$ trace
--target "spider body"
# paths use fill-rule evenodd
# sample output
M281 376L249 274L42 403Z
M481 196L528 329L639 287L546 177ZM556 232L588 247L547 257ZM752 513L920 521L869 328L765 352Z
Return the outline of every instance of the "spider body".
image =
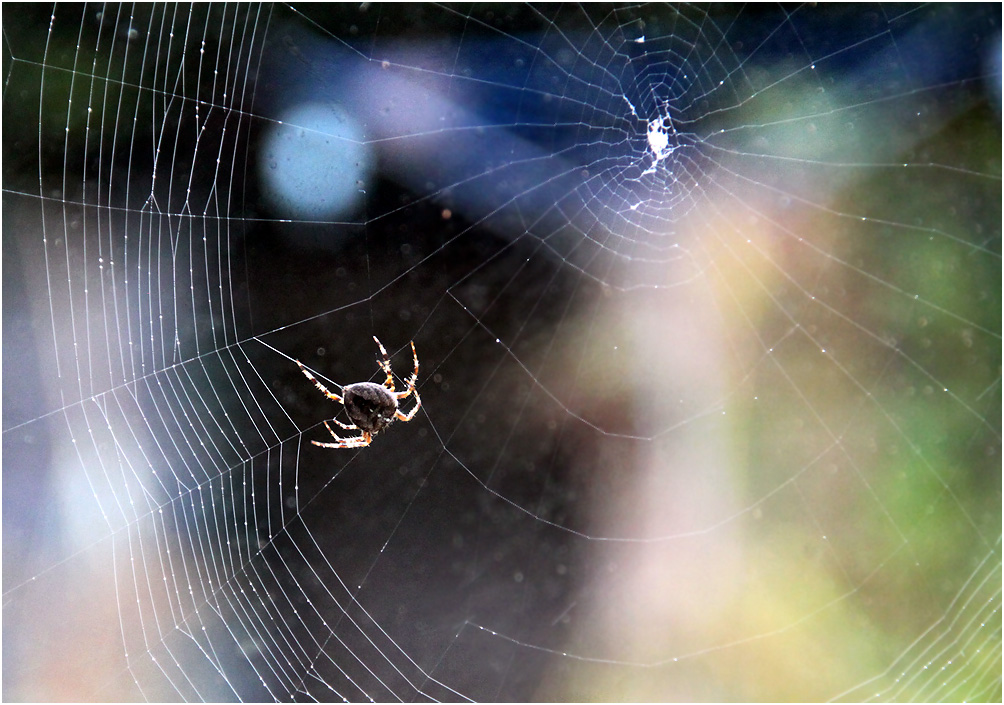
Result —
M361 382L343 386L341 396L331 392L322 384L297 360L298 365L305 376L328 398L343 405L352 423L346 424L335 419L331 420L343 429L361 431L360 435L344 439L337 435L325 419L324 424L336 442L310 441L315 445L327 448L340 448L363 447L370 445L373 436L396 420L410 421L421 406L421 400L415 387L419 366L415 344L411 343L414 361L414 371L404 392L396 392L387 352L378 339L373 337L383 355L379 365L386 375L383 385L370 382ZM406 415L400 411L399 401L413 394L417 404Z
M347 414L352 421L360 430L375 434L382 430L394 420L399 407L399 403L395 394L382 385L370 382L362 382L349 385L343 388L342 392L343 403Z

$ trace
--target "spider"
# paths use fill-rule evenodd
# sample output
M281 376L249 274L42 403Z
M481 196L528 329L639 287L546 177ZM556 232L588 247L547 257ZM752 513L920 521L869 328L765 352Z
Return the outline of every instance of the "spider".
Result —
M331 419L344 430L361 430L361 435L348 438L340 438L325 419L324 424L336 443L311 441L315 445L327 448L353 448L370 446L372 437L396 420L411 421L421 406L421 400L415 387L419 366L415 344L411 342L414 361L414 370L405 392L396 392L387 352L378 339L374 336L383 358L378 364L387 375L383 385L370 382L359 382L342 387L342 396L332 393L323 385L296 359L298 365L305 376L330 400L343 404L348 416L353 423L347 424ZM413 394L417 405L406 415L399 410L399 399L403 399Z

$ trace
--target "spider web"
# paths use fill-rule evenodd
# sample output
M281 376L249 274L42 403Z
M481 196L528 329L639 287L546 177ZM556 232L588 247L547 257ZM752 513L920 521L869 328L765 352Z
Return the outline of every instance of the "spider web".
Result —
M999 6L401 5L14 5L4 4L3 695L6 700L1001 700L1001 55ZM422 409L357 450L325 450L324 418L348 419L298 371L298 358L332 390L357 381L382 382L373 335L388 346L399 390L411 373L411 340L418 348Z

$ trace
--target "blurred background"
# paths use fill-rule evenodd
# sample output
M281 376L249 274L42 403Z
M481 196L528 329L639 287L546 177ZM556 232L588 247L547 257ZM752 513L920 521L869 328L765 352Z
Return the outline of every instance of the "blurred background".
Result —
M998 5L847 5L799 6L423 4L34 5L3 4L3 696L5 700L1001 700L1001 19ZM381 379L373 335L387 346L401 390L418 349L421 410L362 449L324 450L324 418L348 419L298 371L298 358L331 387Z

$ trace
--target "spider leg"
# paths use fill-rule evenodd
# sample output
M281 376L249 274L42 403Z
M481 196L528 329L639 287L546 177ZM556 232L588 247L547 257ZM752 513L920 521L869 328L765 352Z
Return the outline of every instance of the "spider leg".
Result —
M380 341L373 335L374 340L378 345L382 355L382 360L378 363L386 375L384 386L392 392L395 392L395 388L390 364L386 350Z
M329 399L338 403L344 403L341 397L331 392L322 384L296 359L296 362L305 376L311 381L313 382L317 389L326 395Z
M325 448L333 448L337 449L344 448L356 448L369 446L371 442L371 438L367 436L365 437L356 437L349 439L345 439L338 443L324 443L316 441L311 441L311 443L317 446Z
M313 440L310 442L317 446L327 448L348 448L369 446L372 440L372 436L369 432L363 431L361 436L347 438L342 438L336 435L326 420L324 423L332 437L336 439L337 443L326 443Z
M413 393L418 394L415 390L415 385L417 381L419 366L416 349L413 341L412 340L411 345L413 353L414 365L414 370L408 384L408 388L405 392L396 393L396 397L399 399L405 398Z
M357 426L353 424L346 424L336 419L330 419L342 428L348 430L360 430Z
M412 420L417 412L421 407L421 400L417 390L414 390L414 396L417 402L411 411L406 414L404 414L399 410L395 412L395 419L406 422Z

